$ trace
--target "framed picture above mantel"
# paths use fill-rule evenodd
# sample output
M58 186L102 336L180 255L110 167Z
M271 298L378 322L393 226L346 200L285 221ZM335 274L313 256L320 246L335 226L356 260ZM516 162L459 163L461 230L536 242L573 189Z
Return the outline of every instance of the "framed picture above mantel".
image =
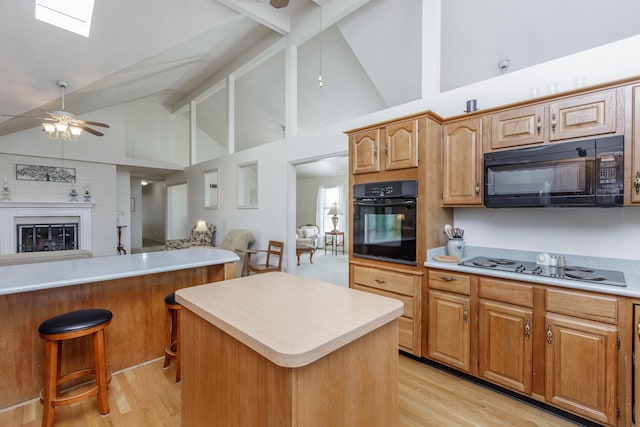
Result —
M55 182L63 182L72 183L76 182L76 168L30 165L16 164L16 179L19 180L40 181Z

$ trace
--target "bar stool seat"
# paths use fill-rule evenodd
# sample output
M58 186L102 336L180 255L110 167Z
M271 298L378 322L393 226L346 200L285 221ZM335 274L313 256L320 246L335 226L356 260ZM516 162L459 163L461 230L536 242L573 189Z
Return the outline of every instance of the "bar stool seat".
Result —
M74 403L93 396L97 396L99 412L104 415L109 413L107 390L110 378L106 370L104 335L104 330L111 322L112 314L109 310L101 309L87 309L62 314L43 321L38 328L39 335L45 340L45 358L44 387L41 393L41 400L44 406L42 427L50 427L53 423L54 411L55 407ZM94 360L94 366L62 375L61 370L62 343L66 340L82 337L92 335ZM78 394L62 397L60 391L62 385L70 381L82 379L86 377L94 377L96 385Z
M176 382L181 382L181 362L180 339L180 313L181 305L175 300L175 292L173 292L164 297L165 305L167 309L166 326L167 346L165 349L165 358L163 366L166 369L169 365L171 360L176 360Z

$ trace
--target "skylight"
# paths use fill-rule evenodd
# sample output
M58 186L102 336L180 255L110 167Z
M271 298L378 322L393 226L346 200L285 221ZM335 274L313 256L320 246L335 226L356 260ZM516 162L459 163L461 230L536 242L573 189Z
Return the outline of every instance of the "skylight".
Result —
M39 20L86 37L89 37L91 23L94 5L94 0L35 0L35 18Z

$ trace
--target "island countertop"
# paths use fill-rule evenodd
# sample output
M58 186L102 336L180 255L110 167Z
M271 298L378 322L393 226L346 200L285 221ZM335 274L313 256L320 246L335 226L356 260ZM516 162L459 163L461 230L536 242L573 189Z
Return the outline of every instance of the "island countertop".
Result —
M294 368L310 364L339 348L398 318L403 313L403 303L397 300L280 272L275 272L240 278L217 283L181 289L176 292L176 298L183 306L213 325L254 350L275 364L284 367Z
M239 261L239 257L231 251L215 248L205 248L196 247L180 250L143 253L119 256L120 255L60 261L16 265L0 267L0 295L4 295L25 292L131 277L146 274L160 273L197 267L235 262Z

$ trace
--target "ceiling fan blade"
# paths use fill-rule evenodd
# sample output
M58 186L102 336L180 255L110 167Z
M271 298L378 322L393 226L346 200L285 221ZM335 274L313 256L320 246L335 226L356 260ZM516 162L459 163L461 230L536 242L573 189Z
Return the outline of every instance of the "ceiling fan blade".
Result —
M274 7L275 8L283 8L287 6L289 2L289 0L270 0L270 5Z
M96 136L103 136L104 134L100 132L90 128L84 125L80 124L78 124L78 128L79 127L85 131L92 134Z
M110 128L110 126L106 124L98 122L89 121L81 119L75 118L72 121L77 123L79 125L86 125L97 126L101 127Z
M2 116L18 118L24 118L40 120L53 120L53 119L46 117L35 117L31 116L15 115L3 114Z

